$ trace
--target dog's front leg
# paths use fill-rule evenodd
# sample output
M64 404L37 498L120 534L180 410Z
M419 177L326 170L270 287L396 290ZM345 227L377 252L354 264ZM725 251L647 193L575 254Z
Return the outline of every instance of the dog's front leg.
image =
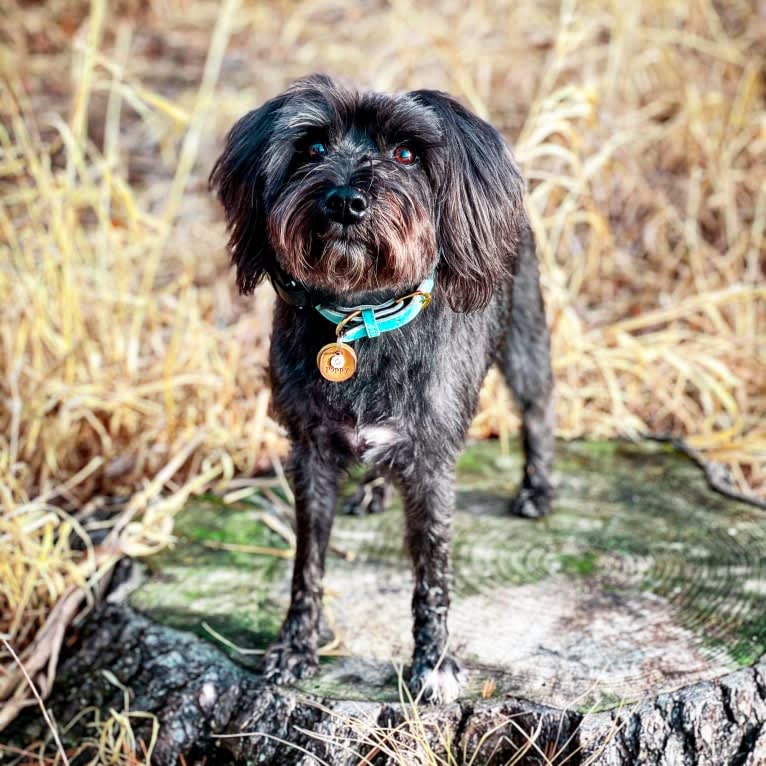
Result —
M414 650L410 682L412 693L427 701L439 704L453 701L460 694L460 670L456 661L446 654L448 634L447 619L449 603L449 588L451 577L449 558L452 513L454 504L454 465L434 465L429 461L421 460L414 463L400 479L405 508L407 546L412 560L415 582L412 602Z
M293 571L290 608L278 636L265 656L264 677L274 683L288 683L313 674L318 668L318 642L323 590L322 585L326 552L332 527L340 469L337 463L323 458L317 449L311 447L295 446L291 455L291 473L295 504L296 528L296 552Z

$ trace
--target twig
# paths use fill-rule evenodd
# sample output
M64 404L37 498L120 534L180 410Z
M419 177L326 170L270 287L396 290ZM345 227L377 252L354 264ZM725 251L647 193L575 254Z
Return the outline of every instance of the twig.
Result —
M258 546L254 545L222 542L209 540L204 542L205 547L213 549L226 551L270 556L279 558L290 559L294 558L295 553L295 549L281 549L273 547Z
M215 639L227 647L240 654L247 655L263 655L265 650L255 649L250 649L242 648L213 629L208 623L203 621L201 624L202 628Z
M66 766L69 766L69 761L59 736L57 728L51 718L35 685L22 662L11 645L6 639L2 639L3 644L19 667L40 708L44 718L51 732L62 760Z
M740 492L732 487L726 466L712 461L705 460L699 452L690 446L680 437L669 435L644 434L644 437L652 441L669 444L692 460L703 472L709 486L715 491L731 499L746 503L766 511L766 501L756 497Z

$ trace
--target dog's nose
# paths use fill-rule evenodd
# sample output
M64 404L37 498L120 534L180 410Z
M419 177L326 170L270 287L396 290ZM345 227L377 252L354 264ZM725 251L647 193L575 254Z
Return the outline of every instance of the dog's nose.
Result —
M346 225L358 223L366 214L368 206L368 201L365 195L353 187L348 185L336 187L327 192L324 198L324 206L326 214L330 219Z

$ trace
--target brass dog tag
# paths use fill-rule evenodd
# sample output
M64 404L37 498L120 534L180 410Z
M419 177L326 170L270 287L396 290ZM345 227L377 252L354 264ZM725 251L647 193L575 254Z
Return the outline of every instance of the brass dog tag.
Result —
M326 379L333 382L342 382L348 380L355 372L357 364L357 356L353 349L340 341L338 341L325 345L317 354L317 365L322 376Z

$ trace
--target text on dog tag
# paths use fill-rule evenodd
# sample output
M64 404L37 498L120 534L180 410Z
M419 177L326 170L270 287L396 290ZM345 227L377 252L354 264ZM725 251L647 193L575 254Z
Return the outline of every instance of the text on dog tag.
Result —
M318 352L317 363L320 373L324 378L333 382L342 382L348 380L355 372L357 364L357 356L353 349L345 343L338 341L326 345Z

